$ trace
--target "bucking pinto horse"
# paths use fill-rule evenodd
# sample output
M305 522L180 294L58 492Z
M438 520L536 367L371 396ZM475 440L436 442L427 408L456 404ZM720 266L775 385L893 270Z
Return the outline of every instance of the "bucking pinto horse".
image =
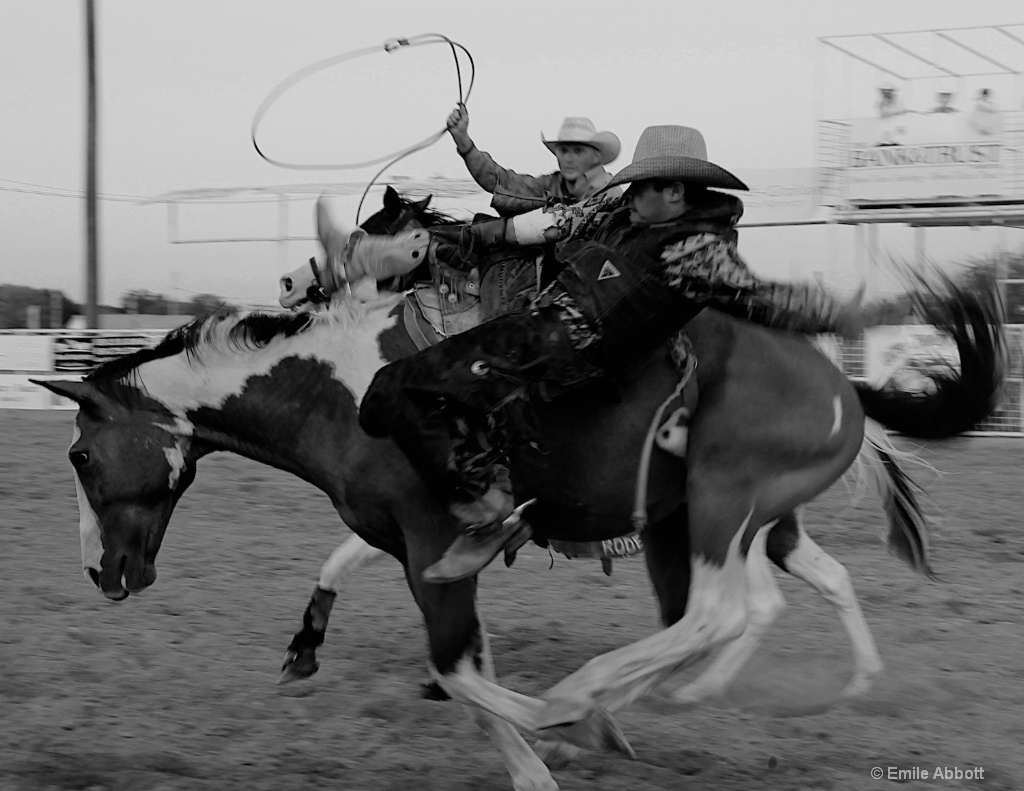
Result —
M991 294L965 294L948 283L920 297L931 321L952 333L961 351L961 370L939 379L934 393L912 401L850 382L805 339L776 333L705 310L688 326L698 356L701 405L691 425L685 487L683 462L667 453L651 456L644 549L667 629L592 660L537 699L497 685L486 632L477 611L475 578L436 586L421 577L459 532L443 499L430 490L392 441L368 437L358 426L358 405L376 371L391 358L414 351L401 319L403 294L338 299L323 313L282 315L220 311L172 332L157 346L102 365L83 380L39 383L79 404L69 456L78 492L83 563L87 575L109 599L121 600L156 581L156 556L175 505L196 476L196 461L211 451L230 451L293 473L326 492L347 525L370 545L398 558L427 627L431 674L449 696L468 705L501 752L516 789L557 789L548 769L519 732L589 748L632 752L611 715L714 648L736 639L771 611L775 587L765 556L770 526L832 484L858 457L881 474L889 501L891 547L916 569L928 572L927 544L921 515L905 495L906 480L893 457L879 452L864 428L865 413L890 427L917 435L948 436L968 429L993 409L1002 383L1004 348L996 301ZM613 404L604 392L583 391L536 407L543 453L525 448L512 461L517 488L538 501L527 515L538 538L596 540L629 531L635 494L631 475L657 407L674 391L679 376L662 354L655 354Z
M521 300L523 292L536 291L545 280L539 267L544 258L534 250L498 253L488 261L482 279L476 271L469 280L475 287L466 302L444 315L445 297L437 288L445 279L428 260L408 275L386 284L392 290L410 289L404 312L406 326L420 348L502 313ZM842 693L847 698L866 692L872 677L884 667L860 608L847 570L813 541L802 527L799 508L780 517L769 529L766 544L768 558L778 567L809 584L835 607L853 648L854 673ZM331 611L338 592L356 569L385 555L355 534L335 550L322 567L318 583L303 615L303 628L295 634L287 650L279 684L309 677L320 669L315 650L323 644ZM773 595L751 603L751 617L741 638L728 644L698 680L671 693L676 702L697 703L723 693L755 651L764 633L786 604L776 586ZM891 478L872 476L890 518L891 529L920 533L925 541L913 486L895 461L897 454L878 424L869 420L865 428L875 454L861 457L875 462L860 466L860 473L885 471ZM429 208L431 197L413 201L388 186L384 192L382 208L360 226L371 234L392 235L405 231L454 224L456 219ZM315 309L331 300L320 279L321 263L314 260L281 278L280 304L292 310ZM912 398L903 420L917 415L917 424L908 430L921 436L940 436L954 430L941 421L936 410L918 412L919 403ZM324 249L347 245L345 234L335 225L323 200L317 206L318 229ZM609 551L606 543L592 546L571 542L555 542L550 547L571 557L597 557ZM444 700L446 695L436 682L424 684L424 697ZM624 556L642 551L643 542L626 540ZM662 612L667 626L682 617L682 610ZM890 412L900 412L899 398L888 397ZM677 529L685 524L686 512L675 514ZM611 558L601 557L606 573L610 573ZM676 585L686 587L688 578L674 577ZM651 575L655 587L665 582ZM507 566L515 556L506 553ZM678 606L685 607L685 595Z

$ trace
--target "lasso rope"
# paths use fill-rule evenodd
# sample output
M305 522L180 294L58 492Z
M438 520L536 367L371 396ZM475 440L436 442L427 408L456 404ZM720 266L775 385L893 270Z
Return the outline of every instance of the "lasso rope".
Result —
M260 147L257 141L257 133L264 117L284 93L312 75L347 61L382 51L391 53L403 48L443 43L448 45L452 51L458 85L458 101L460 105L468 102L475 79L475 66L471 53L462 45L441 34L426 33L406 38L395 38L385 41L383 47L376 46L348 52L319 61L297 71L278 84L267 96L255 113L251 127L251 137L255 150L265 161L278 167L294 170L351 170L369 167L382 163L386 163L370 180L360 200L356 215L356 225L364 201L371 187L386 170L407 156L433 145L448 131L446 127L403 150L370 160L346 164L326 163L308 164L287 162L269 157ZM461 50L468 59L470 67L469 83L464 93L462 75L457 50Z

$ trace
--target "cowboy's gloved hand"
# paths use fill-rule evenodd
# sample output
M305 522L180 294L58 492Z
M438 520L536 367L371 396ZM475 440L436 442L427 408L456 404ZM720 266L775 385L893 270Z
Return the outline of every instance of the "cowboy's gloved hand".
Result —
M460 103L447 118L446 126L456 144L458 153L464 157L475 145L468 134L468 130L469 116L468 111L464 104Z

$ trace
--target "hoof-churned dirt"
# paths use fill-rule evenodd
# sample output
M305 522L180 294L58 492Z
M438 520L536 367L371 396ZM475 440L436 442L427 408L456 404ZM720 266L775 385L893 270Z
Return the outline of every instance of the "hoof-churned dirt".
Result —
M336 601L318 675L308 682L275 686L285 647L297 627L322 563L347 534L324 496L299 480L229 455L207 458L171 521L158 562L159 580L146 592L117 604L107 602L81 573L75 492L66 456L74 413L0 412L0 689L0 790L70 789L118 791L278 791L286 789L475 791L512 788L496 752L458 704L421 700L420 685L426 678L424 633L398 564L389 559L357 572ZM972 437L924 447L920 454L944 475L909 469L931 494L933 564L942 582L928 582L888 555L880 537L884 518L874 501L852 506L841 484L806 509L810 535L849 569L887 668L870 692L856 700L835 702L850 673L849 644L832 609L804 584L779 575L789 607L725 700L685 710L653 697L618 715L638 760L588 753L554 775L563 791L661 789L865 791L890 785L871 776L874 767L909 770L907 789L975 787L989 791L1015 789L1024 771L1024 441ZM562 559L530 546L510 571L497 563L481 578L481 597L502 684L523 693L540 694L588 658L651 633L659 624L642 560L617 561L611 579L596 564ZM979 769L983 780L958 779L955 772ZM951 779L932 779L936 768L950 768Z

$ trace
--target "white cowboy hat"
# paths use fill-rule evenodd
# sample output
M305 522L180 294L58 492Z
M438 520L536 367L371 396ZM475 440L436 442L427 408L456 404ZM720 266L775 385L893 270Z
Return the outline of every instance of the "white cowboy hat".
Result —
M600 161L602 165L607 165L617 158L621 149L621 144L618 137L610 131L604 131L598 132L590 119L582 117L566 117L558 133L554 139L549 140L541 133L542 141L546 147L554 153L554 146L560 143L567 144L585 144L594 148L600 153Z
M665 179L736 190L748 190L747 186L735 176L719 166L708 161L705 141L701 133L693 128L674 125L649 126L642 132L636 147L632 163L615 174L604 189L624 183L652 179Z

